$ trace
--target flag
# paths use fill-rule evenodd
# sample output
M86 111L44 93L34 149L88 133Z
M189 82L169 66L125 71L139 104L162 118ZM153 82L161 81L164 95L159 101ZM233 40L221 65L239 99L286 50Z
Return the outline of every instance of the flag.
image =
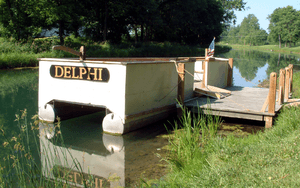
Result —
M207 53L207 57L213 57L214 56L215 42L215 37L209 46Z

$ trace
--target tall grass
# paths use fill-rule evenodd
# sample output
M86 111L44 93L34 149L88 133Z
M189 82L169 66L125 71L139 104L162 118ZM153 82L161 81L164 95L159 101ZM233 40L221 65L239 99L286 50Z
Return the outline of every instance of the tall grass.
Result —
M273 127L262 132L251 134L246 137L237 137L232 134L225 136L221 136L215 135L215 129L213 125L212 132L208 131L203 140L203 132L201 128L196 122L203 121L202 125L205 129L209 129L209 123L205 125L205 116L200 118L192 116L189 112L185 112L186 115L182 118L183 129L178 129L176 124L174 133L170 140L170 155L167 160L170 165L170 173L165 176L164 179L156 182L157 187L300 187L300 175L299 171L300 167L300 107L291 107L285 106L281 110L278 116L275 120ZM294 76L294 90L299 92L300 88L299 81L299 71ZM208 117L208 122L217 122L219 121L211 121ZM146 182L144 185L148 186Z
M208 114L206 116L199 108L197 114L194 114L187 110L185 107L181 106L183 112L179 122L175 121L173 129L174 131L169 141L170 143L169 150L170 148L170 154L167 160L171 166L172 170L179 171L183 169L187 166L193 163L194 159L199 158L203 158L202 151L206 146L210 139L216 137L218 129L221 123L221 119L217 116L213 116Z
M7 155L3 158L4 162L0 164L0 187L63 187L74 186L74 183L70 182L69 173L72 173L72 170L76 170L80 174L84 187L93 187L94 177L83 173L79 162L68 152L70 150L63 150L59 147L52 147L54 146L41 141L39 137L43 137L47 136L47 133L55 133L48 136L52 143L56 144L58 143L63 146L63 138L60 129L60 120L55 126L39 121L37 114L32 118L35 123L31 123L27 118L27 112L25 109L20 115L16 114L16 121L18 122L19 132L10 138L2 126L0 129L0 134L4 139L3 146L7 151ZM73 169L66 170L57 168L48 169L47 166L55 161L58 166L63 166L69 162L67 158L71 156ZM46 166L43 167L40 163L42 158L41 155L44 155ZM47 174L57 174L57 176L53 176L47 177ZM50 151L54 151L54 153L48 152ZM56 153L60 153L59 157ZM60 176L62 174L62 170L64 175Z
M155 182L158 187L300 187L300 175L299 171L300 167L300 146L300 113L300 108L294 107L284 108L278 118L276 119L274 128L252 135L243 138L232 135L225 137L214 136L207 140L204 145L199 144L200 138L200 133L189 134L191 128L183 128L182 132L174 134L175 139L170 141L171 153L169 161L171 172L164 177L164 181ZM193 140L195 143L190 144L187 140ZM188 120L185 122L192 122L192 120Z

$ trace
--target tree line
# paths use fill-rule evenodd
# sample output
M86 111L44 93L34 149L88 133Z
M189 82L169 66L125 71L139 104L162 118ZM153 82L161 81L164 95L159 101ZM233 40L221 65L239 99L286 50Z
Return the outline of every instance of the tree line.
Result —
M223 32L221 36L223 42L234 44L253 45L259 45L279 43L279 48L281 48L281 43L285 43L285 48L289 43L289 47L299 41L300 37L300 11L295 10L292 6L287 6L287 7L275 9L272 14L267 17L270 22L268 29L269 34L264 30L260 28L257 17L255 15L251 14L244 18L241 24L237 26L232 26Z
M0 0L0 33L1 37L6 37L13 38L17 40L25 40L31 37L41 37L42 30L50 30L56 27L61 44L64 44L64 36L71 34L78 36L82 35L94 41L108 41L118 43L124 40L132 40L137 42L154 41L162 42L165 41L182 43L187 44L206 44L210 42L214 36L219 36L227 26L235 20L234 10L244 10L246 3L242 0L140 0L90 0L86 1L76 0Z

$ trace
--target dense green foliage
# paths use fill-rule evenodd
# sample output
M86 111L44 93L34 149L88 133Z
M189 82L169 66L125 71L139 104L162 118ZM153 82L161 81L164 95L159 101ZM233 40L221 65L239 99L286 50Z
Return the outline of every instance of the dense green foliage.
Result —
M96 43L81 37L75 38L73 35L65 38L65 45L79 51L79 49L82 45L86 46L87 53L87 57L171 57L194 56L204 56L204 49L196 46L180 45L181 44L167 42L161 43L129 43L113 44L108 42L104 43ZM20 67L31 67L38 66L38 62L37 58L47 58L75 57L74 55L61 51L53 51L51 47L54 45L59 44L59 40L56 36L51 38L35 39L24 43L16 42L0 38L0 69L4 69ZM231 48L227 46L216 46L216 50L219 52L229 51Z
M295 10L292 6L286 6L288 7L274 9L274 11L268 18L270 21L269 29L270 31L269 39L272 41L279 42L279 47L281 47L281 43L284 42L286 47L288 42L289 43L289 47L291 47L291 43L295 43L295 42L299 41L300 31L300 11Z
M58 1L52 0L48 1L44 0L15 1L7 0L0 0L0 7L1 13L0 18L0 33L2 37L12 37L18 40L32 37L43 36L43 33L52 29L56 29L60 45L64 44L64 37L72 33L76 36L83 35L97 42L106 41L117 43L126 40L138 42L152 41L161 42L167 41L188 44L208 44L215 37L220 35L225 25L229 24L236 19L233 10L240 11L244 9L246 3L242 0L227 0L223 1L217 0L169 0L165 1L155 0L144 1L138 0L99 0L80 1L62 0Z
M224 42L234 44L240 44L252 46L255 45L262 45L266 43L268 34L267 34L265 30L261 29L257 19L255 15L251 14L248 15L248 16L244 18L241 24L236 27L230 27L227 31L222 34L222 42Z
M240 44L252 46L253 45L262 45L271 43L274 44L279 44L279 48L281 48L281 43L285 43L286 48L288 43L290 48L294 43L294 47L298 41L299 43L300 29L300 11L295 10L292 6L287 6L287 7L275 9L272 14L267 17L270 22L268 29L269 35L265 30L261 29L258 23L258 19L253 14L249 14L248 16L244 18L243 22L239 25L235 27L234 26L230 27L222 33L221 37L221 41L226 43L235 44Z

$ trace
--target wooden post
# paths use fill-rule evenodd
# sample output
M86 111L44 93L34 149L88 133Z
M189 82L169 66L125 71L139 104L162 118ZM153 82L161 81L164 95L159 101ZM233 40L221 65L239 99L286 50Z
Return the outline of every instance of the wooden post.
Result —
M229 63L228 70L227 84L227 88L228 87L232 86L232 82L233 72L233 58L229 58L229 60L228 65Z
M203 74L203 78L201 84L201 88L205 88L205 84L206 78L205 80L206 70L206 64L207 60L203 61L202 62L202 66Z
M284 95L285 79L285 71L284 69L280 69L279 84L279 98L278 96L279 103L280 105L284 103Z
M206 70L205 72L206 67L207 66L205 66L207 61L210 61L207 59L208 55L207 57L208 51L207 47L206 49L205 47L205 61L202 62L203 77L200 88L205 88L205 84L206 78L205 80Z
M264 118L265 124L265 128L271 128L273 123L273 117L271 116L265 116Z
M287 66L285 69L286 73L285 78L285 85L284 98L284 102L288 102L287 101L289 98L290 82L290 70Z
M270 75L270 79L269 96L269 105L268 112L271 113L275 113L275 109L276 95L276 88L277 74L274 72L273 71Z
M81 46L80 49L80 60L85 60L86 58L86 50L85 46Z
M293 77L293 64L289 64L290 72L290 93L292 93Z
M178 88L177 99L181 106L182 105L184 104L184 89L185 73L185 64L183 63L178 63L177 69L178 75ZM182 115L182 109L180 108L181 109L177 109L177 115L180 116Z
M274 114L275 112L276 93L276 88L277 74L274 72L273 71L270 75L270 83L269 92L268 96L269 98L268 113L270 113ZM273 117L272 116L269 116L265 117L265 127L268 128L272 127L273 119Z

